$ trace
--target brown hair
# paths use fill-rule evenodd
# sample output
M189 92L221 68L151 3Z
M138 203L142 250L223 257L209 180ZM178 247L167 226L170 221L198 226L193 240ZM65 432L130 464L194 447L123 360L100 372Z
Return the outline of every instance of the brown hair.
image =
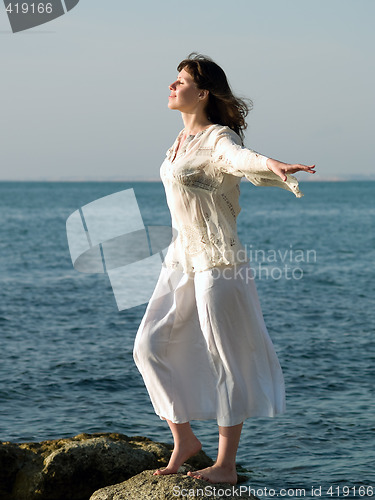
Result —
M191 53L187 58L180 62L177 68L179 72L184 68L192 76L198 88L209 91L208 103L206 109L206 113L209 120L213 123L227 126L237 133L243 142L244 136L244 131L247 126L245 119L248 113L252 108L252 101L249 99L242 99L234 96L228 82L225 74L221 67L214 62L211 58L197 53Z

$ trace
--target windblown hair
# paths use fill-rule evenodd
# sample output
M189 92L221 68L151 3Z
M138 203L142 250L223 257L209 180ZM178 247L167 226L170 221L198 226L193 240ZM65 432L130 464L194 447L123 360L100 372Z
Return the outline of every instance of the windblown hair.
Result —
M177 68L179 72L184 69L191 75L198 88L209 91L208 103L206 109L207 118L213 123L227 126L237 133L243 142L244 139L244 131L247 126L245 119L248 113L252 108L253 104L250 99L242 99L234 96L228 82L225 74L221 67L215 63L212 59L206 56L192 52L187 58L180 62Z

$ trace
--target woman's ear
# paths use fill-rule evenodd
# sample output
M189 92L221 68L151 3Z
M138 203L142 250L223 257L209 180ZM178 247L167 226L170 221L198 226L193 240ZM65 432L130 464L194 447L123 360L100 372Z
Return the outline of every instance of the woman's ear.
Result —
M207 90L200 90L199 94L198 95L199 99L202 100L203 100L208 97L209 93L209 91Z

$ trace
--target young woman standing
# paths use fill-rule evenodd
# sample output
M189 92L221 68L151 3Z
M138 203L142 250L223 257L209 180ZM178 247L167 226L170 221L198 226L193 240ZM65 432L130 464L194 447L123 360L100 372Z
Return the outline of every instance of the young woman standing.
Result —
M168 466L154 474L173 474L189 458L201 449L201 444L191 429L190 420L217 419L219 433L218 455L214 466L188 474L214 483L223 482L235 484L237 480L235 461L243 423L246 418L257 416L273 416L285 410L285 394L283 374L265 325L246 253L237 235L236 219L239 213L239 182L245 176L256 185L276 186L292 191L297 197L301 196L296 178L289 174L299 171L314 173L314 166L282 163L245 148L242 141L248 107L245 102L233 95L223 70L208 57L192 54L178 65L178 78L170 85L169 108L181 112L184 125L161 167L161 173L174 228L178 235L168 249L159 279L137 333L134 350L134 359L143 377L156 413L168 422L174 441L174 448Z

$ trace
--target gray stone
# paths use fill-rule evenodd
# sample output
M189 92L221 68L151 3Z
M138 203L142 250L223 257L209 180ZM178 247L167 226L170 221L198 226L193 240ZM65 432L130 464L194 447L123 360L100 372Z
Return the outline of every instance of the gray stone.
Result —
M130 437L120 434L81 434L73 438L47 441L39 443L0 443L0 500L87 500L93 492L103 487L122 482L147 469L155 469L167 465L172 447L166 444L154 442L144 437ZM191 465L198 468L212 465L212 460L201 451L197 456L190 460Z
M160 476L154 476L152 471L145 471L122 483L100 489L91 496L90 500L166 500L190 498L225 500L234 500L240 498L245 498L257 500L254 496L244 493L240 495L234 492L239 489L228 484L210 484L202 480L195 479L182 473L172 475Z

